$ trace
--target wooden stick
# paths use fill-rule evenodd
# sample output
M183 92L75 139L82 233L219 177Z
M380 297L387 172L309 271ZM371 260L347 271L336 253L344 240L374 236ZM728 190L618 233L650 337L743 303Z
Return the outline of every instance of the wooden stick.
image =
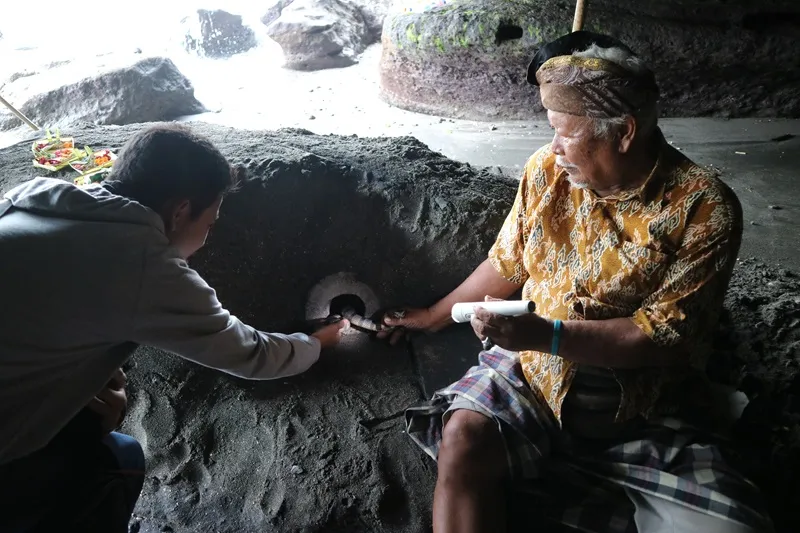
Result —
M585 10L586 4L586 0L577 0L574 18L572 30L574 32L582 30L584 22Z
M35 131L39 131L41 128L34 123L1 96L0 97L0 102L4 105L18 118L32 129Z

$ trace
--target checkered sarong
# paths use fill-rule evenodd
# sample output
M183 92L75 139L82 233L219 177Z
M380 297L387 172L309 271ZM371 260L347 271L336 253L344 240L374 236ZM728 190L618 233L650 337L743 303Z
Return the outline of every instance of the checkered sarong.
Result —
M497 422L505 442L515 495L525 501L526 512L539 519L546 518L585 532L633 533L637 530L633 518L634 507L625 490L648 494L711 516L748 525L758 531L772 531L758 489L732 469L723 458L718 445L721 441L675 419L650 420L623 442L612 442L588 449L576 445L560 428L547 404L526 382L516 354L496 347L479 355L479 364L473 367L457 382L435 393L433 399L421 406L409 408L406 414L408 435L432 458L437 458L442 436L443 417L449 410L464 408L475 410L491 417Z

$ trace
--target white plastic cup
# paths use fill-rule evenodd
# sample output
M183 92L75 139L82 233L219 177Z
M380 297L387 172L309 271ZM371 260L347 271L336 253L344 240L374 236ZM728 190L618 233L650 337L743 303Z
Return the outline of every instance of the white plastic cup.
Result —
M534 302L525 300L513 301L498 301L474 302L458 303L453 306L451 312L452 319L457 323L462 323L469 322L475 313L474 308L481 307L492 313L513 317L535 312L535 306Z

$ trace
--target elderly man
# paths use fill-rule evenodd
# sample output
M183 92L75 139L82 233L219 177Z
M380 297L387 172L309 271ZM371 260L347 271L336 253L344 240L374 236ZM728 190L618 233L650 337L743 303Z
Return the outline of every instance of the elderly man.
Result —
M512 209L488 257L462 285L429 309L409 309L401 320L384 319L388 326L436 332L450 322L449 310L454 303L508 297L521 288L523 298L536 302L536 314L511 319L478 309L472 325L478 336L495 344L461 380L436 393L431 403L408 410L408 434L439 463L432 518L435 533L504 532L509 482L527 487L523 497L537 519L548 518L575 529L600 532L659 531L749 532L771 530L770 521L761 510L758 491L724 462L715 439L700 430L689 414L705 412L699 395L708 389L702 376L711 340L740 244L743 218L737 197L722 181L668 145L657 126L657 86L652 72L626 46L606 36L577 31L542 48L530 66L528 80L538 85L554 134L552 143L541 148L527 162Z

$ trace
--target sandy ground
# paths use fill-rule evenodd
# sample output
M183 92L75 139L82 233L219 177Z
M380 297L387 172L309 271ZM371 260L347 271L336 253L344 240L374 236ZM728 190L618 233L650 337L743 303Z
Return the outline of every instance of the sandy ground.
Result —
M403 434L402 410L463 372L474 360L478 345L466 327L436 335L416 337L409 346L390 348L361 333L351 335L309 372L296 378L267 382L246 382L186 363L158 350L140 349L129 366L131 407L125 428L144 444L150 470L132 529L140 532L239 531L427 531L435 467ZM254 132L197 124L233 161L247 169L250 179L244 190L228 199L207 248L193 262L234 314L262 329L293 331L302 325L308 310L325 304L308 300L320 281L333 274L348 272L374 294L379 306L429 303L456 285L483 257L513 198L515 183L491 170L468 166L437 155L412 138L363 138L314 135L304 131ZM795 273L753 260L740 261L726 305L728 312L711 372L718 380L741 387L752 400L737 431L743 468L766 489L780 532L797 531L800 518L791 504L800 496L800 415L797 341L800 317L800 280ZM4 190L34 175L25 143L0 150L0 189ZM75 134L87 143L118 148L137 127L76 129ZM341 292L358 292L344 282Z

